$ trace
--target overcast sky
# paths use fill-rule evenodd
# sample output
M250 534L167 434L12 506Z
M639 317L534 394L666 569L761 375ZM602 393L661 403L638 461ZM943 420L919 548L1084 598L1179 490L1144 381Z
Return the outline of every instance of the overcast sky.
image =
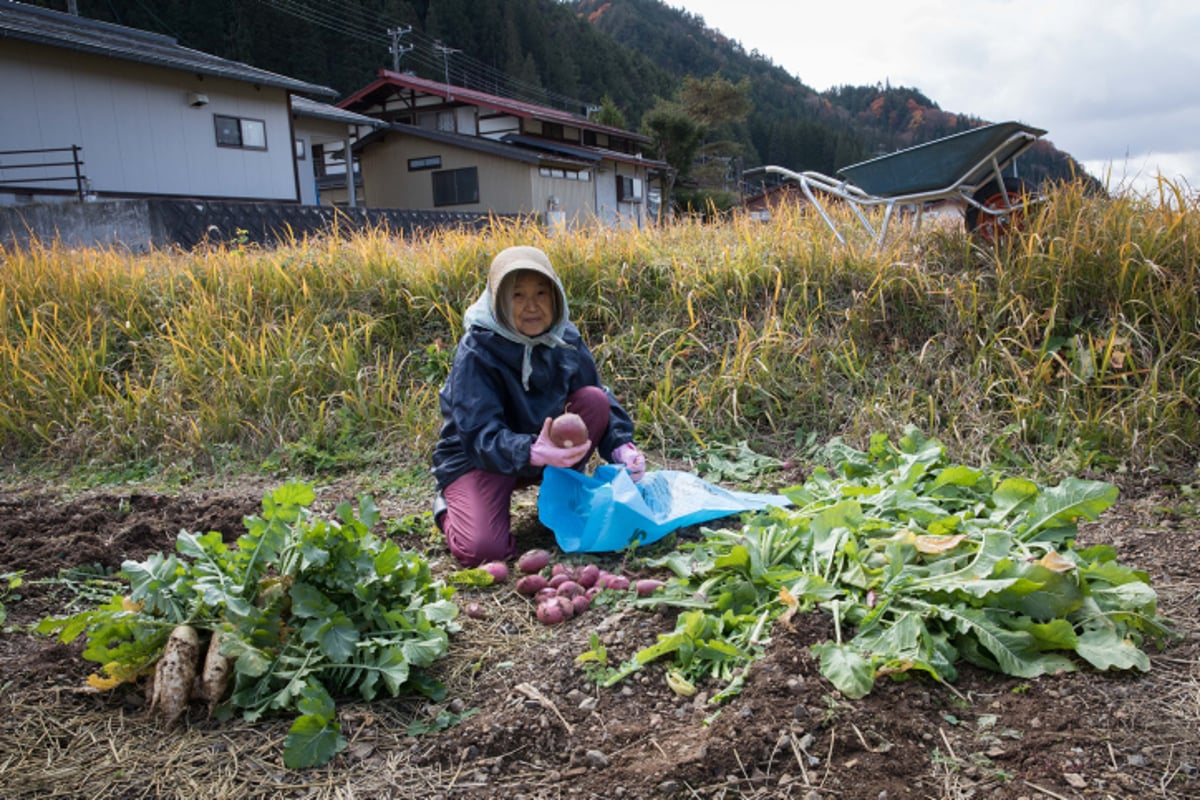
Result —
M871 85L883 82L917 88L944 110L976 116L992 122L1015 120L1048 130L1047 138L1115 190L1125 187L1144 192L1158 175L1187 183L1182 188L1200 192L1200 0L786 0L665 0L666 4L702 16L708 26L741 43L748 53L756 50L815 90L841 85Z

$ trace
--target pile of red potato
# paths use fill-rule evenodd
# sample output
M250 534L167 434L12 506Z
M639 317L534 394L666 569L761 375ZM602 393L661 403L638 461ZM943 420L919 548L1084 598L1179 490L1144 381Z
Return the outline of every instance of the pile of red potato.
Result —
M648 596L663 585L662 581L646 578L632 581L627 577L604 570L592 563L577 565L565 562L552 563L551 553L543 549L532 549L523 554L516 560L516 568L520 575L516 583L516 592L534 601L538 620L548 625L559 624L587 611L596 595L605 590L625 591L634 590L640 598ZM494 583L503 583L509 579L508 565L497 560L480 566L493 576ZM463 609L467 615L474 617L482 614L482 609L476 604L469 604Z

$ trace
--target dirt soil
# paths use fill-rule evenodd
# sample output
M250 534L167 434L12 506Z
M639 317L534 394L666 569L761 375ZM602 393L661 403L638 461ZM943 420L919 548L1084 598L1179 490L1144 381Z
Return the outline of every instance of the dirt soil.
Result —
M1161 610L1186 637L1150 654L1152 669L1145 674L1078 672L1024 681L964 666L953 687L920 678L897 684L886 680L862 700L844 700L819 675L808 645L833 638L831 620L818 612L774 631L767 657L753 667L743 693L718 709L707 703L707 693L684 699L669 690L657 665L611 689L599 689L574 661L595 631L617 663L674 626L671 615L607 606L550 629L533 620L531 606L508 586L463 591L459 599L482 602L488 618L467 619L435 673L450 692L440 705L407 698L366 704L345 699L338 709L349 746L324 769L285 770L280 754L290 718L217 721L195 706L181 726L168 730L148 714L140 691L88 692L81 687L96 666L80 659L81 641L68 646L29 633L28 626L80 600L63 571L172 552L177 531L219 531L232 541L273 485L256 479L220 487L165 493L105 490L72 495L40 488L0 488L0 576L22 571L23 586L0 593L8 617L0 638L0 796L7 798L268 797L579 798L771 798L896 800L900 798L1200 798L1200 526L1195 495L1165 486L1123 486L1120 501L1097 522L1082 526L1080 544L1113 544L1121 562L1147 571ZM430 525L402 526L401 545L422 549L443 575L454 567ZM553 545L523 497L516 528L522 547ZM386 517L397 519L425 512L411 501L372 493ZM351 481L321 488L319 504L326 507L359 494ZM410 736L413 723L433 731Z

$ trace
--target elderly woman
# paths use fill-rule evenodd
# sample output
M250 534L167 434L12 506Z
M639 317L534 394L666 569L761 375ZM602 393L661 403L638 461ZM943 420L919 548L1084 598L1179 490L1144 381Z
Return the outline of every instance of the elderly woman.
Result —
M644 475L646 461L633 442L633 422L599 377L596 365L576 326L570 322L567 297L547 254L532 246L509 247L494 257L483 294L464 314L464 329L449 376L439 395L443 424L432 459L437 488L433 515L456 559L465 566L516 557L516 545L511 529L511 497L515 490L540 482L544 466L583 469L594 451L611 463L624 465L636 481ZM556 447L549 435L551 420L568 408L584 420L589 440L570 447Z

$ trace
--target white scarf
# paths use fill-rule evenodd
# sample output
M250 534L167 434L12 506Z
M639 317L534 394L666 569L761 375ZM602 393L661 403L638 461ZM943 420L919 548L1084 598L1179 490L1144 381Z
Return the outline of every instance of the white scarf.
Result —
M524 352L522 364L522 387L529 392L529 379L532 372L531 356L534 346L543 345L551 348L566 345L563 335L567 322L565 299L563 312L551 328L535 337L528 337L516 330L500 323L493 314L490 292L486 287L482 294L465 312L463 320L464 328L469 330L471 326L479 326L492 331L509 340L524 346Z

